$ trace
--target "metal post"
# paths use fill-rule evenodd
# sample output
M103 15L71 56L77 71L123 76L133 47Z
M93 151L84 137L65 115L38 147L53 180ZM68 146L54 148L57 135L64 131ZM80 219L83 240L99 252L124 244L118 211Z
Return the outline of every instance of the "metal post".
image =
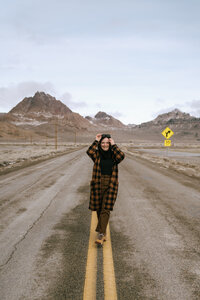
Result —
M169 151L169 147L167 145L166 150L166 155L168 158Z

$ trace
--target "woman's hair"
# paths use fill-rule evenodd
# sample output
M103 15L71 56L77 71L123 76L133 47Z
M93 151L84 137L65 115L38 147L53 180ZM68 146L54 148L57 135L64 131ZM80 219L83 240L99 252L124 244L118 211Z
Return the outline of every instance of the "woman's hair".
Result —
M111 138L111 135L109 134L102 134L101 138Z
M98 144L101 145L102 140L106 138L107 138L109 137L105 134L106 135L102 134L101 139L100 139ZM110 143L109 142L109 144L110 144Z

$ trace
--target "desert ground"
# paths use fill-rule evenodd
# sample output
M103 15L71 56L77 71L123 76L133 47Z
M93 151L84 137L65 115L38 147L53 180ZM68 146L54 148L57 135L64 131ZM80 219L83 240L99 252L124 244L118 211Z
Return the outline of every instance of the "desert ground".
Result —
M20 168L28 166L35 163L41 162L41 161L55 157L59 155L62 155L74 150L84 147L84 144L70 143L64 143L56 145L52 143L53 144L33 143L35 144L23 143L0 143L0 174L5 174L5 172L9 172L15 170L16 168Z

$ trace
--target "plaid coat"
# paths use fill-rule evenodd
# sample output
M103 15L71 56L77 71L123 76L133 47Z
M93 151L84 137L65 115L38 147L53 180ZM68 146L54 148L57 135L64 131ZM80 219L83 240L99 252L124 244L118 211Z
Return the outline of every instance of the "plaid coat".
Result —
M97 147L99 142L95 140L92 144L88 149L86 153L87 153L89 157L93 160L94 164L93 168L92 179L90 183L90 198L89 209L95 211L101 208L101 176L100 157L99 152ZM119 163L123 160L125 156L123 152L120 150L116 144L115 144L111 146L112 156L112 157L114 161L110 183L108 191L106 194L105 209L109 210L113 210L114 204L116 200L118 191L118 163Z

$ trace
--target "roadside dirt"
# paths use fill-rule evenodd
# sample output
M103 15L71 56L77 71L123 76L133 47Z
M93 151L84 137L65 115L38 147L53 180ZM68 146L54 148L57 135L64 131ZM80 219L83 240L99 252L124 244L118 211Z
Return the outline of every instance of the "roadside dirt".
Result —
M176 171L177 172L182 173L190 177L199 179L200 177L200 156L194 159L195 158L183 157L179 158L165 157L160 157L155 155L151 153L145 153L138 149L136 150L130 147L123 147L124 151L130 155L134 157L141 158L156 164L164 168Z
M52 145L48 147L41 145L21 145L19 144L14 146L10 145L0 145L1 154L0 163L0 175L4 175L17 170L28 167L53 158L81 149L85 146L72 144L59 147L56 151Z

